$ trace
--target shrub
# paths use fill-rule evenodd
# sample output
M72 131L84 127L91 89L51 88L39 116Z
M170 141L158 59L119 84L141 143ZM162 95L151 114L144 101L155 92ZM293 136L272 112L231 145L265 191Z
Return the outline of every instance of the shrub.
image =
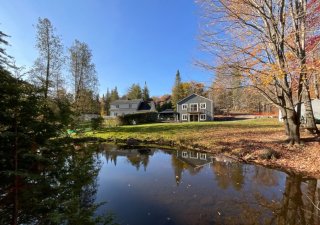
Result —
M119 122L118 118L106 118L105 116L105 121L104 123L105 127L116 127L120 125L120 120Z
M103 121L104 121L103 117L100 116L96 118L92 118L91 121L91 126L93 130L96 130L102 127Z
M156 112L146 112L144 113L126 114L127 115L118 116L119 124L122 125L139 124L156 122L158 117L158 113Z

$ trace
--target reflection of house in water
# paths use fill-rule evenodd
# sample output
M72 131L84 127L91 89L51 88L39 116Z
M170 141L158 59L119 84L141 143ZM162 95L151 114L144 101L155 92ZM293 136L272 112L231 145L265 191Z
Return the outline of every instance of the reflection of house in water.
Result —
M192 175L196 174L206 165L211 164L213 160L213 156L210 155L206 153L197 152L189 151L185 151L177 150L175 154L173 155L172 156L172 165L174 169L175 175L175 179L178 186L180 182L181 183L182 174L184 170L186 170Z
M197 152L189 151L179 151L179 149L176 153L176 157L182 161L193 167L195 169L202 167L213 162L213 156L210 156L206 153Z

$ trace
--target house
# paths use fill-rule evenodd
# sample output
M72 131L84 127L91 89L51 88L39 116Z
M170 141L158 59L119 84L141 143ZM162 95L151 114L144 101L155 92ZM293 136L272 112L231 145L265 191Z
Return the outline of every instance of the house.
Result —
M156 111L154 102L152 101L143 101L143 99L134 99L130 100L117 100L110 103L110 116L113 117L129 114L141 113L144 112L154 112Z
M214 119L213 105L213 101L209 99L194 93L185 98L181 100L177 103L177 108L176 108L179 115L179 121L183 122L194 121L210 121Z

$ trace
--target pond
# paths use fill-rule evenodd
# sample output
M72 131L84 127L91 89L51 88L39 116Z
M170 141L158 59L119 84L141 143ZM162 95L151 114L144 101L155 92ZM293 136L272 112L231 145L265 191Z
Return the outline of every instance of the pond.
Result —
M298 176L259 166L239 163L229 158L205 153L180 150L142 149L123 149L113 145L103 144L98 146L93 144L72 144L61 147L57 151L51 150L43 151L37 157L33 156L20 168L28 168L28 172L24 170L13 176L6 174L0 182L0 224L103 224L107 223L128 224L231 224L290 224L320 225L320 211L317 207L320 199L320 181L313 179L304 179Z

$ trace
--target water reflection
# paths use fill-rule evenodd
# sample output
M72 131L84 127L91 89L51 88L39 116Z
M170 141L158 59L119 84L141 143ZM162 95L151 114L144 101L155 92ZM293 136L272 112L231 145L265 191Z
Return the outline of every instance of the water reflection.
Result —
M320 224L320 212L316 207L320 199L319 180L305 180L298 176L288 175L282 172L258 166L242 164L235 162L231 159L223 156L215 157L209 154L189 151L165 151L154 149L140 149L120 150L112 146L101 146L104 150L105 164L102 168L99 176L100 182L100 187L97 195L98 199L109 201L103 211L111 208L116 213L120 223L127 224L243 224L314 225Z
M97 190L97 176L101 167L101 162L98 155L95 154L96 146L80 146L68 145L66 146L58 146L47 149L42 149L40 153L27 154L23 156L23 163L19 164L18 173L1 170L0 191L0 224L94 224L108 222L112 222L112 216L108 215L104 217L95 217L95 212L99 205L95 203L95 198Z
M206 153L187 151L175 151L152 149L120 149L111 145L101 145L99 150L95 145L68 145L44 149L39 153L21 155L18 174L10 172L10 161L1 160L0 199L0 224L105 224L117 222L121 224L218 224L233 225L237 224L314 225L320 224L320 212L317 207L320 201L320 182L313 179L307 179L258 166L242 164L223 156L216 156ZM114 212L114 216L110 215L110 211Z

